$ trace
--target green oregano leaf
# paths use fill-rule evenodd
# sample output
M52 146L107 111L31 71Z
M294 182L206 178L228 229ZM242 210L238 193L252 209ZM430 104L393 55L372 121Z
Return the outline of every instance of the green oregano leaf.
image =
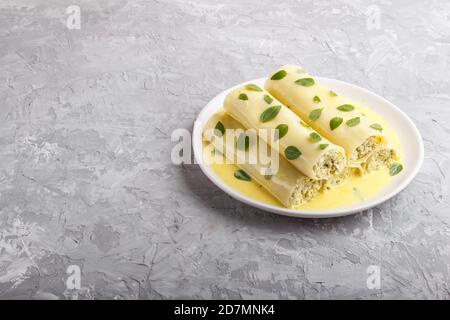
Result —
M267 180L271 180L272 176L273 176L271 168L267 168L264 174L264 178Z
M312 142L315 143L321 140L321 136L315 132L313 132L309 134L309 137Z
M317 95L313 97L313 102L316 103L320 103L321 101L321 100Z
M360 122L360 117L354 117L356 118L352 118L346 121L346 125L349 127L353 127L359 124Z
M269 95L265 94L264 96L264 100L267 104L271 104L273 102L273 98Z
M271 80L280 80L286 76L287 74L288 73L284 70L280 70L277 72L273 75L272 74Z
M245 87L247 90L254 91L262 92L263 90L258 86L254 84L247 84Z
M331 119L329 125L330 125L330 129L333 130L340 126L342 124L343 120L344 119L339 117L335 117Z
M237 147L239 150L246 151L248 150L250 141L250 137L247 135L243 133L241 133L238 138L237 143Z
M373 129L381 132L383 129L381 125L377 123L373 123L375 124L370 125L370 129L371 128Z
M300 119L300 124L304 127L306 128L310 128L310 126L306 123L301 120Z
M285 155L288 160L294 160L296 159L302 154L300 150L294 146L288 146L285 150Z
M276 128L278 131L278 139L280 139L286 135L288 131L288 125L284 124L281 124L276 127Z
M310 78L302 78L297 80L294 82L298 85L304 86L306 87L313 86L315 83L314 79Z
M392 164L391 164L389 172L391 176L394 176L401 172L403 169L403 165L399 163L394 163Z
M309 115L309 119L313 121L317 120L321 115L323 108L318 108L320 109L315 109L311 111Z
M279 106L273 106L266 109L260 116L260 121L263 122L267 122L273 120L278 114L281 109L281 105L277 105Z
M318 148L321 150L322 150L326 149L329 145L330 144L325 144L327 143L323 144L319 144Z
M356 108L353 105L349 104L344 104L337 107L337 109L341 111L346 112L352 111Z
M214 129L214 133L215 135L220 137L224 135L225 133L225 128L222 122L218 121Z
M220 149L214 148L211 153L212 156L219 155L219 156L223 156L223 155L222 151L218 150Z
M242 93L239 95L239 99L241 100L245 100L243 101L248 100L248 96L244 93Z
M234 177L240 180L247 181L251 181L251 177L244 171L240 169L234 172Z
M332 97L336 97L337 95L334 91L330 90L329 93L330 96Z

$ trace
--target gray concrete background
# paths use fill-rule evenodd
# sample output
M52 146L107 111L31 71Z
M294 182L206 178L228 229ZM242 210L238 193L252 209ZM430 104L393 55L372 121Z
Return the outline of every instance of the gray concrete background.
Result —
M446 1L307 1L181 1L113 0L109 1L3 0L0 9L0 298L158 299L175 298L275 298L366 298L450 298L450 128L450 4ZM376 208L350 217L318 221L293 219L262 212L231 199L211 183L195 165L176 166L170 162L171 134L175 128L191 128L197 113L215 94L237 83L263 75L286 62L302 64L313 74L340 79L372 90L397 104L414 120L425 140L425 162L419 174L403 193ZM81 8L81 30L68 30L66 8L73 3ZM369 290L366 285L368 265L378 265L381 269L381 290ZM81 267L81 289L68 289L66 269L72 264ZM374 14L379 9L382 16L378 28Z

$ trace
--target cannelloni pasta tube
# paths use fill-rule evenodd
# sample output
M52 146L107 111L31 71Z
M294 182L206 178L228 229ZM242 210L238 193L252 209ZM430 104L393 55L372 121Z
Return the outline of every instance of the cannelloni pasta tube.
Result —
M297 114L320 134L336 144L341 146L345 149L349 166L370 170L378 168L382 165L387 164L398 157L396 151L390 147L382 132L383 128L378 124L370 120L361 109L361 106L347 98L338 95L333 91L317 82L299 66L287 65L281 67L270 76L266 82L265 87L271 94Z
M345 152L343 148L332 143L313 130L306 124L293 112L272 96L266 91L253 84L249 84L232 90L226 97L224 103L224 108L226 112L248 129L278 129L279 139L262 135L263 139L283 156L296 168L311 179L327 179L343 170L345 166Z
M241 129L245 130L241 124L223 112L219 112L210 118L204 128L203 138L219 150L225 150L224 154L230 157L234 161L236 165L262 186L286 207L295 207L312 199L320 190L328 188L330 184L323 180L317 180L311 179L306 176L293 167L288 161L279 156L279 168L277 172L272 175L263 175L261 173L266 166L257 160L254 164L242 161L236 161L239 153L236 147L236 136L231 140L225 139L228 135L224 134L222 139L215 139L210 130L220 127L224 130L234 129L233 130ZM246 152L254 152L257 145L250 143ZM208 128L210 131L207 135Z

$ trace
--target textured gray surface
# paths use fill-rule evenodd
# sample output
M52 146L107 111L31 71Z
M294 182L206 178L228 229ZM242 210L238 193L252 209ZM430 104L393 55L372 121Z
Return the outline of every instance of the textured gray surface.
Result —
M0 298L292 298L450 298L450 128L450 3L442 1L372 1L376 7L368 8L366 1L265 1L162 1L101 1L13 0L0 2ZM236 83L266 75L268 71L287 63L303 64L312 74L339 79L370 89L397 104L413 119L425 139L425 162L416 179L397 197L372 210L344 218L312 221L281 217L259 211L230 198L209 182L196 165L176 166L170 162L171 134L175 128L191 128L197 113L215 94ZM68 30L66 8L73 3L81 7L81 30ZM81 267L81 290L66 288L66 268L72 264ZM381 290L371 290L366 287L368 265L381 266ZM366 14L380 9L380 27L375 29Z

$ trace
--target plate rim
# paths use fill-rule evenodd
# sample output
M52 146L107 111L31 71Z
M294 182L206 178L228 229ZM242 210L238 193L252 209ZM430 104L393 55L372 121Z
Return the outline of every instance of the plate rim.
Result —
M364 88L339 80L323 77L314 77L318 80L329 81L340 83L353 89L361 91L365 94L381 100L399 113L404 120L408 122L415 135L415 139L419 144L419 151L418 158L412 171L392 192L380 197L374 197L361 203L355 207L344 207L335 209L319 210L315 211L309 210L298 210L280 207L275 206L254 200L240 193L229 186L218 177L207 164L203 163L203 142L202 135L203 127L208 119L204 122L202 120L207 112L208 106L221 95L247 83L265 81L268 77L262 77L243 82L222 91L209 100L198 114L194 122L192 138L192 146L194 154L195 163L198 164L203 173L219 188L233 198L246 204L262 210L281 215L300 218L329 218L345 216L358 213L372 208L385 202L398 194L406 188L416 176L422 166L424 158L424 146L422 136L414 123L407 114L394 104L381 96Z

